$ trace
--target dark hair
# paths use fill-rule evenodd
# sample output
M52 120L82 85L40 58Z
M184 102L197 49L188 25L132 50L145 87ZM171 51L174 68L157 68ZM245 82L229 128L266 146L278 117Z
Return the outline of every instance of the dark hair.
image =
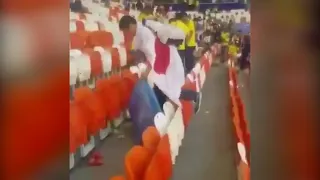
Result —
M126 15L122 17L119 22L119 29L121 30L128 29L132 24L135 25L137 24L137 21L132 16Z
M169 23L176 21L176 18L171 18L170 20L169 18Z

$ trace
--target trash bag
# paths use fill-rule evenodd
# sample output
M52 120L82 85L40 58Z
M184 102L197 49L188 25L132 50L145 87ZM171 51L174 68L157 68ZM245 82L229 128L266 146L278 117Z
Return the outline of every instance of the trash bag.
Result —
M150 126L154 126L154 118L157 113L161 112L161 109L158 101L152 88L151 88L146 80L139 80L136 84L131 96L129 104L129 111L132 123L133 123L133 139L135 144L140 145L142 142L142 134L147 127Z

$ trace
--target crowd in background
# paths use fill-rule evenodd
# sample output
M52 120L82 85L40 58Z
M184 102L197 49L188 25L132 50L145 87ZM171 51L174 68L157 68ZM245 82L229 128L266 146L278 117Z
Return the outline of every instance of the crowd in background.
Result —
M218 43L222 45L220 62L223 63L231 59L231 65L240 69L241 70L249 69L250 55L250 34L234 29L234 17L231 16L228 22L222 21L214 17L206 18L194 15L192 16L184 12L178 12L173 16L169 17L168 13L171 8L167 5L159 5L155 8L153 1L146 1L138 0L133 4L125 3L124 6L128 9L134 9L140 11L140 15L138 17L138 21L142 22L145 19L158 21L166 24L170 24L179 28L185 33L186 38L184 42L178 47L179 53L184 64L186 73L190 71L195 63L194 55L201 56L201 52L195 52L197 47L201 47L201 50L208 50L211 45L215 43ZM74 0L70 5L72 11L81 12L87 12L86 7L81 6L81 0ZM197 1L186 1L186 6L195 5ZM104 2L107 7L109 1L105 0ZM218 10L210 10L214 12Z

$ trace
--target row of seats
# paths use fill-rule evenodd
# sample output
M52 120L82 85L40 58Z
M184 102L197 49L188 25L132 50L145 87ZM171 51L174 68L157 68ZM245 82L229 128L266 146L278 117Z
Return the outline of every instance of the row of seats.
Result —
M127 13L116 7L108 8L104 7L100 4L85 0L81 2L88 8L91 13L76 13L70 12L69 28L70 36L70 57L69 61L70 73L70 87L71 91L70 102L70 169L72 169L76 163L74 157L80 148L80 157L85 157L93 150L96 145L97 137L102 140L110 134L112 125L116 127L123 121L130 97L135 84L139 78L141 70L138 66L134 66L130 67L131 58L129 53L133 38L126 36L119 30L118 21L121 17Z
M179 148L181 145L185 132L194 113L193 105L191 101L181 100L182 107L175 112L167 101L164 106L164 113L167 118L162 120L164 125L160 127L155 121L155 126L150 126L143 131L142 140L142 146L133 146L125 156L124 164L125 166L125 174L123 175L112 177L111 180L168 180L172 175L172 169L179 152ZM185 84L182 89L188 89L199 92L201 89L205 80L206 73L208 73L214 59L217 54L207 52L195 66L190 74L187 76ZM214 46L213 49L217 52L217 46Z
M241 177L241 179L246 180L250 180L250 134L248 128L247 121L245 117L245 112L243 103L239 93L237 81L237 77L236 72L234 69L230 68L229 71L229 84L230 90L231 110L232 118L234 126L237 142L238 154L240 158L239 165L239 173Z

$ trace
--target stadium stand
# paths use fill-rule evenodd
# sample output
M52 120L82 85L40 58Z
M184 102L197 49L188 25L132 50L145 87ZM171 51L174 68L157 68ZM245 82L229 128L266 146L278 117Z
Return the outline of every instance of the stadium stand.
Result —
M74 157L79 152L82 159L88 157L91 153L93 158L99 159L100 155L93 152L94 148L118 128L125 119L130 117L127 110L131 94L143 70L142 65L134 65L129 53L133 39L119 30L118 22L121 17L126 14L137 16L137 12L125 12L121 7L115 6L108 8L91 1L83 1L83 5L87 7L90 13L78 13L70 12L69 30L70 34L70 108L70 169L74 169L80 160ZM168 180L172 175L174 166L185 133L193 116L193 105L191 101L181 100L182 107L174 112L171 104L167 102L164 109L165 118L170 118L169 123L162 132L156 127L149 126L142 134L143 145L139 146L134 146L126 153L124 162L125 170L124 174L112 177L111 180ZM249 140L250 134L247 128L247 123L244 113L244 108L237 87L236 72L229 70L231 111L238 141L238 147L241 164L242 179L249 179L250 163L249 155L250 144ZM215 43L210 52L206 52L188 76L182 89L200 93L212 64L219 52L219 45ZM226 22L230 16L235 14L237 22L248 22L250 14L242 10L227 12L221 12L215 16ZM102 162L94 161L90 165L101 165Z

